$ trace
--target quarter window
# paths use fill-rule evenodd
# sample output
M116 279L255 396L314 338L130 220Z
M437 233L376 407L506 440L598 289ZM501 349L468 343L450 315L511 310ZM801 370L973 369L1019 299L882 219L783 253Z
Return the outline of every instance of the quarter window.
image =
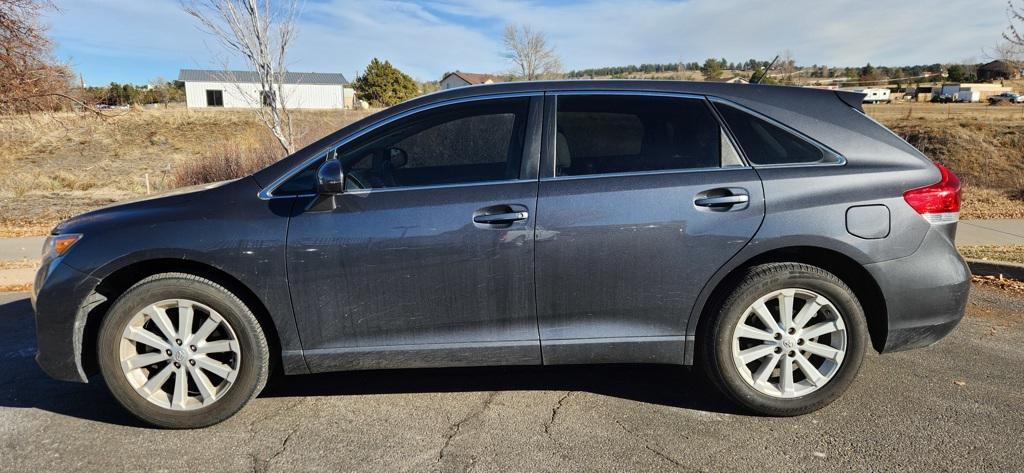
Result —
M832 162L838 162L838 157L794 134L768 121L729 105L717 104L718 109L750 162L759 165L798 164Z
M723 164L723 144L728 148L727 165L740 164L731 160L736 156L705 101L696 99L654 96L612 95L564 95L558 97L555 150L556 175L561 176L719 167Z

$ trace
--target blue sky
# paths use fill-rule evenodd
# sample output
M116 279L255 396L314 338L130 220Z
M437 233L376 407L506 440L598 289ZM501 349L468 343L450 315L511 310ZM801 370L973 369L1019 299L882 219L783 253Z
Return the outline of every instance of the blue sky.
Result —
M299 23L299 35L289 54L290 71L342 72L349 78L375 57L386 59L418 79L438 79L444 71L503 72L511 68L502 54L501 33L505 23L527 24L545 32L568 69L657 62L700 61L708 57L723 57L736 62L752 58L767 59L788 48L799 64L860 65L904 65L986 60L985 50L997 44L1007 23L1004 0L879 1L819 0L764 1L736 0L648 0L626 1L598 0L443 0L439 1L333 0L306 0ZM59 12L46 14L60 59L69 60L91 86L114 81L144 83L158 75L173 80L181 68L222 68L223 54L214 40L197 30L195 21L182 12L177 0L58 0Z

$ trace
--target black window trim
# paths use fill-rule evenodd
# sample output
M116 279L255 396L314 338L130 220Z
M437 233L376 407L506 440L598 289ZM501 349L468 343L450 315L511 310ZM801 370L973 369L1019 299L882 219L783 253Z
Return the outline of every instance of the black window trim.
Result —
M713 109L723 128L727 130L737 151L748 165L758 169L788 168L845 166L847 162L845 156L803 133L787 125L764 114L724 98L713 96L706 96L710 103L714 105ZM819 149L823 154L823 159L830 155L836 160L833 162L788 163L772 164L757 164L748 159L744 150L725 120L721 115L717 107L718 104L729 106L767 122L791 134L805 142Z
M546 107L544 130L544 150L541 161L541 181L561 181L636 176L741 170L750 168L751 164L746 158L733 135L725 125L717 110L710 102L711 97L699 94L676 92L632 90L564 90L564 91L548 91L544 96L554 100L546 100ZM599 95L637 96L678 98L702 101L728 138L732 147L738 154L743 164L742 166L722 166L672 169L564 176L558 176L555 168L557 161L555 155L554 130L557 126L557 97L563 96Z
M304 161L276 179L258 193L258 197L262 200L308 197L316 194L302 194L275 196L273 192L290 179L318 161L324 160L330 152L380 128L415 114L446 106L488 100L496 100L514 98L529 98L545 96L543 91L519 92L465 97L427 104L387 117L324 147L316 152L312 157ZM537 176L530 173L522 173L518 179L447 184L411 186L346 191L346 194L363 194L412 190L451 188L529 182L536 182ZM527 129L523 146L524 159L520 166L528 166L530 161L536 165L536 160L528 160L525 154L537 151L530 141L532 137L529 129L539 113L534 108L531 103L527 111Z

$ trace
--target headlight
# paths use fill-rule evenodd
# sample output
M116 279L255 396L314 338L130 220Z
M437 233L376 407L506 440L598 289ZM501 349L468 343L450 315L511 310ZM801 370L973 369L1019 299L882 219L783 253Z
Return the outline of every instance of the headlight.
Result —
M51 259L62 256L78 241L82 238L82 234L63 234L61 235L52 235L47 237L44 244L42 256L44 260Z

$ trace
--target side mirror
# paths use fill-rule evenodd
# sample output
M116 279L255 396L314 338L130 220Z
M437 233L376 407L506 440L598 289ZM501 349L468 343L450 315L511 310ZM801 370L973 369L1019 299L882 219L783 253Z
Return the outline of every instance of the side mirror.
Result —
M335 159L329 159L319 166L316 174L317 184L317 192L321 195L331 195L342 194L344 190L344 174L340 160Z

